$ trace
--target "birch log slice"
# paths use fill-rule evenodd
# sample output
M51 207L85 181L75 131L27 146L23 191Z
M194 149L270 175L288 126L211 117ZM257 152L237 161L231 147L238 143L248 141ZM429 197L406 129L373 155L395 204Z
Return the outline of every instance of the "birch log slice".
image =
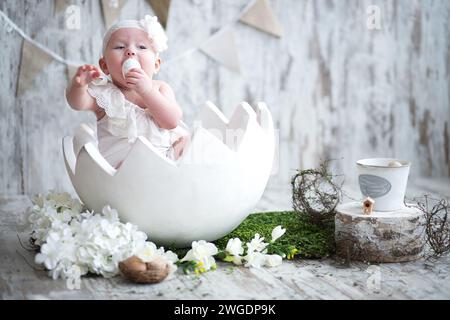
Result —
M375 211L369 215L363 214L362 206L358 201L344 204L338 206L336 210L335 223L335 235L337 254L341 257L352 260L381 263L379 262L400 262L416 260L422 256L423 248L425 244L425 235L424 228L425 218L423 213L416 209L406 207L400 210L391 212L379 212Z

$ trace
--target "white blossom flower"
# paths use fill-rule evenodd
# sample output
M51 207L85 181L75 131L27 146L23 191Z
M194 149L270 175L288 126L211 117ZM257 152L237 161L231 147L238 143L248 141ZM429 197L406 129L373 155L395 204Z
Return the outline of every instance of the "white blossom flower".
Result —
M66 274L67 279L66 281L66 285L69 290L80 289L81 287L81 282L82 268L74 263L67 271Z
M52 192L45 197L41 196L34 197L34 206L32 207L32 211L28 216L28 221L32 230L32 238L35 244L40 246L44 243L50 229L56 230L54 229L62 228L64 224L68 223L74 219L77 219L82 208L82 205L80 201L72 199L68 193L58 193Z
M216 246L212 243L207 242L203 240L198 241L192 241L192 249L190 249L184 257L180 260L181 262L186 261L194 261L200 264L201 268L207 271L211 269L216 267L215 260L213 256L217 254L218 250Z
M164 252L163 256L168 260L172 262L172 263L176 263L179 259L177 255L173 252L169 250L165 252Z
M246 262L245 265L245 267L254 267L259 268L265 264L265 254L262 253L257 251L254 251L250 252L244 257Z
M275 241L283 235L286 231L287 230L281 227L282 226L278 226L273 229L271 234L272 238L271 242L273 242Z
M257 252L261 252L265 253L264 250L267 247L268 243L263 242L264 238L265 237L259 237L261 236L257 233L256 233L254 238L248 243L247 244L247 249L249 253L251 253L255 251Z
M173 273L177 270L177 266L175 264L178 260L178 256L171 251L164 251L164 247L157 248L157 246L152 242L146 241L142 247L138 249L135 255L139 258L144 262L151 262L155 257L159 257L163 258L170 267L169 274Z
M156 245L152 242L145 242L142 248L141 248L136 252L136 256L142 260L144 262L149 262L153 260L156 256L163 256L164 250L158 249Z
M35 259L36 264L44 264L46 268L50 270L55 268L60 258L61 251L62 247L62 243L58 240L60 240L59 234L55 232L49 234L47 238L47 242L42 245L41 248L40 253L36 254Z
M80 202L73 199L72 198L69 193L63 192L65 193L60 193L50 192L46 198L46 201L53 204L57 207L64 207L70 209L77 209L81 210L82 206Z
M264 238L257 233L256 233L254 238L249 242L247 244L247 251L245 256L241 257L240 262L244 262L244 267L254 267L259 268L263 266L273 267L282 264L282 256L275 254L267 254L267 246L270 244L264 242ZM236 253L242 254L242 251L238 249L240 244L240 239L236 238L228 242L226 251L231 254L231 252ZM283 235L287 231L284 229L280 227L282 226L278 226L273 229L272 234L272 239L271 243L273 242ZM226 256L225 261L234 261L230 258Z
M168 48L167 43L168 39L164 30L158 20L157 16L145 15L144 19L140 19L140 23L144 29L145 29L149 36L152 41L152 45L153 45L156 52L162 52Z
M282 264L282 258L281 256L276 254L271 254L273 255L266 254L265 257L264 265L270 267L274 267Z
M241 265L242 263L242 258L241 256L244 252L244 248L242 247L242 243L240 239L238 238L234 238L229 240L225 249L226 253L230 255L225 258L225 261L233 262L234 264Z
M242 255L244 251L241 240L238 238L234 238L229 240L226 247L226 251L230 254L236 256Z
M117 210L113 209L108 205L104 207L103 206L102 212L103 216L107 219L111 221L119 221L118 214Z
M169 250L164 252L164 248L162 247L158 250L162 250L159 252L163 253L161 255L167 262L170 268L169 271L169 278L177 269L178 268L176 264L175 264L179 259L177 255L173 252Z

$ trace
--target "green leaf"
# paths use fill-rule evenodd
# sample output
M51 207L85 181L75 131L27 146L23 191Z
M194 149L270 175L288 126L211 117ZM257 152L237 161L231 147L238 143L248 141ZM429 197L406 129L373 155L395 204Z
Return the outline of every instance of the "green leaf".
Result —
M227 257L227 253L224 251L220 251L219 253L214 256L221 260L225 260Z
M229 262L233 262L233 257L231 256L227 256L221 260L224 260L222 261Z

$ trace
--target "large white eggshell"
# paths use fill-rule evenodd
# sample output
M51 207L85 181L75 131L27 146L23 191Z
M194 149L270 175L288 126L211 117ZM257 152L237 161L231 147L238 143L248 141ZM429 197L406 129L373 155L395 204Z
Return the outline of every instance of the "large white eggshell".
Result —
M179 160L175 162L163 156L145 137L139 137L126 159L118 170L114 169L99 152L95 135L85 127L80 127L74 138L66 136L63 140L63 152L68 173L75 189L80 198L89 209L99 212L107 204L118 210L121 220L135 224L141 230L147 233L150 240L161 245L183 247L190 246L192 241L199 240L213 241L229 233L241 223L252 211L262 195L270 175L274 156L274 132L271 114L264 103L259 103L254 109L246 103L239 104L229 122L214 104L208 101L200 114L200 124L194 129L191 143ZM226 139L228 133L232 138Z

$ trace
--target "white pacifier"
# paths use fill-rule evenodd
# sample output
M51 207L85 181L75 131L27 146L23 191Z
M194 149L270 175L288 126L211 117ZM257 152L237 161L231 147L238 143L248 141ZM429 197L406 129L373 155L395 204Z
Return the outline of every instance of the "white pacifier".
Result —
M135 59L131 58L125 60L122 66L122 70L123 78L131 69L135 68L140 69L141 67L140 63Z

